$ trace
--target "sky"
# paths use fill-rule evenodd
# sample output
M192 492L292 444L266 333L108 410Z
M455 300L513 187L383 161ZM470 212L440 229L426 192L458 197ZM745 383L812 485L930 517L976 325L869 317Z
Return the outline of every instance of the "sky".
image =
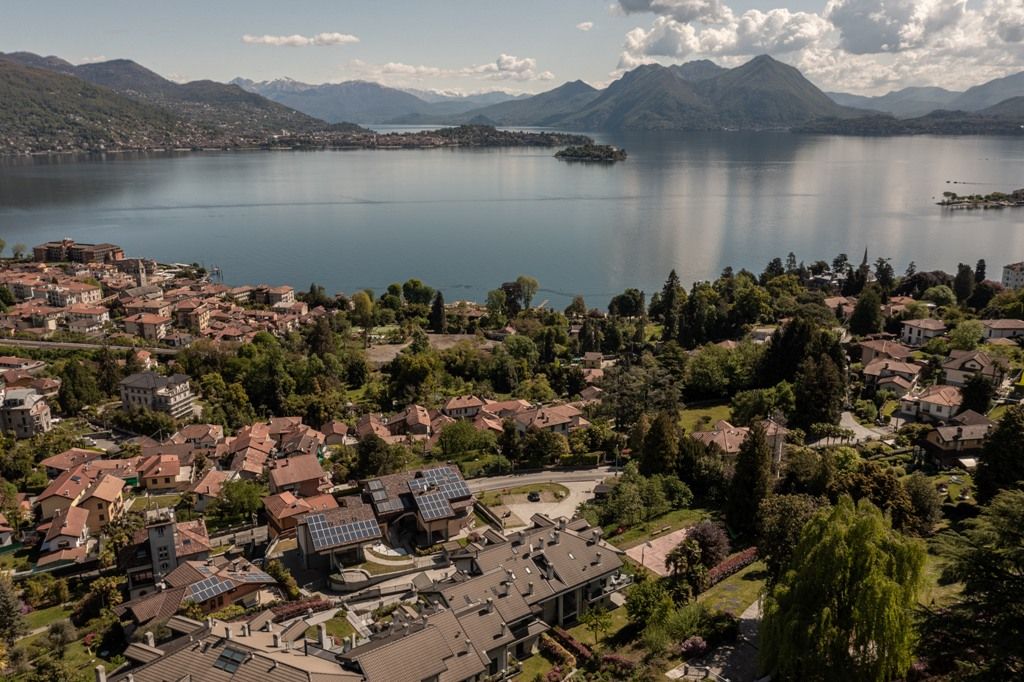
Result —
M173 80L252 78L260 81L287 77L310 83L371 80L394 86L466 93L488 91L539 92L578 78L600 87L637 65L649 62L671 64L705 58L732 67L764 52L800 69L822 89L875 95L910 85L937 85L959 90L986 80L1024 70L1024 0L504 0L299 0L268 2L261 0L87 0L3 0L0 52L23 50L62 57L75 63L127 57Z

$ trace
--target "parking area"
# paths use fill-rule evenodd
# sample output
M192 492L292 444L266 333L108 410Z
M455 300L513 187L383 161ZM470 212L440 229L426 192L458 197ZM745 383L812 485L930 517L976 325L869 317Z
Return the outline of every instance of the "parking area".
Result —
M590 481L583 482L560 482L570 492L563 498L558 500L548 495L542 495L541 501L532 502L527 499L527 495L510 495L502 506L512 512L513 517L521 521L522 525L528 525L532 514L542 513L553 519L564 516L568 519L573 518L577 507L582 503L593 498L593 491L594 483Z

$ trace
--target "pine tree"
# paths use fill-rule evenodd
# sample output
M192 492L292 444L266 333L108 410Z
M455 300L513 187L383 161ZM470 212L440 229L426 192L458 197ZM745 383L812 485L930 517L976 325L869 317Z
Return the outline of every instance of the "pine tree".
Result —
M953 289L958 303L963 303L971 297L975 287L975 273L968 264L960 263L958 266L958 270L953 282Z
M726 518L731 528L740 535L751 536L755 529L758 509L761 503L771 492L772 483L771 476L771 450L763 426L758 423L750 428L748 436L741 446L736 460L735 471L730 486L726 507Z
M984 259L979 259L976 264L974 272L975 277L975 281L978 285L986 279L986 263Z
M432 331L439 334L445 333L447 326L445 303L442 292L438 290L435 295L433 300L428 322Z
M663 326L662 337L663 341L675 339L679 332L680 315L683 299L685 295L675 270L673 269L670 273L663 287L660 299L660 307Z
M815 423L838 424L846 391L845 379L839 368L831 357L823 353L817 357L808 357L802 363L795 379L793 388L796 408L794 418L794 425L807 430Z
M978 490L977 496L980 503L990 499L1000 490L1012 487L1019 481L1024 481L1024 459L1021 455L1024 450L1024 405L1011 405L996 427L986 439L975 479Z
M663 412L656 417L643 439L640 462L640 471L645 475L670 472L674 467L679 453L679 427L674 414L669 412Z
M830 511L819 513L807 523L787 572L765 597L760 650L762 672L778 679L854 682L902 679L912 662L915 641L914 615L926 554L923 543L895 532L880 511L864 499L857 506L846 496Z
M11 644L28 630L21 612L21 606L15 588L9 578L0 575L0 641Z
M877 333L881 330L883 321L881 309L881 298L876 287L870 285L863 290L849 319L849 328L852 333L860 336Z

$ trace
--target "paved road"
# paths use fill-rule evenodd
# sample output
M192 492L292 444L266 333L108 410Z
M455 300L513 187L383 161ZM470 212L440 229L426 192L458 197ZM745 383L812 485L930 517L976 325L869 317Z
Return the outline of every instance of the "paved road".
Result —
M467 481L472 492L479 492L503 488L509 488L548 482L562 483L571 482L590 482L595 484L602 481L613 473L613 467L605 466L592 469L557 471L549 471L493 477L475 478Z
M558 482L563 485L569 490L569 494L561 500L550 502L530 502L526 500L510 503L505 505L514 515L528 525L533 514L540 512L552 519L563 517L570 519L574 517L577 508L584 502L593 498L594 480L580 481L567 481L563 480Z
M96 343L41 341L17 339L1 339L0 345L7 346L43 349L86 350L96 350L108 347L113 350L146 350L155 355L171 356L179 354L180 350L172 348L138 347L111 345Z
M848 411L844 411L841 415L839 426L843 428L848 429L854 434L852 440L845 442L851 444L861 443L870 440L877 440L885 438L891 435L864 426L858 422L854 414ZM843 441L832 438L824 438L809 444L813 447L844 444Z
M683 664L665 674L670 679L707 679L734 682L751 682L757 678L758 661L759 629L761 614L761 603L758 599L741 614L739 626L740 634L736 643L721 646L703 658L692 662Z

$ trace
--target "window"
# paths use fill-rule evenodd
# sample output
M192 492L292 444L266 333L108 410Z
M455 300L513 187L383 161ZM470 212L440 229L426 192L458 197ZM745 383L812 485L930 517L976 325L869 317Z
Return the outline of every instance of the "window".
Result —
M240 665L246 658L246 653L237 649L225 648L214 664L214 667L223 670L228 673L232 674L237 671Z

